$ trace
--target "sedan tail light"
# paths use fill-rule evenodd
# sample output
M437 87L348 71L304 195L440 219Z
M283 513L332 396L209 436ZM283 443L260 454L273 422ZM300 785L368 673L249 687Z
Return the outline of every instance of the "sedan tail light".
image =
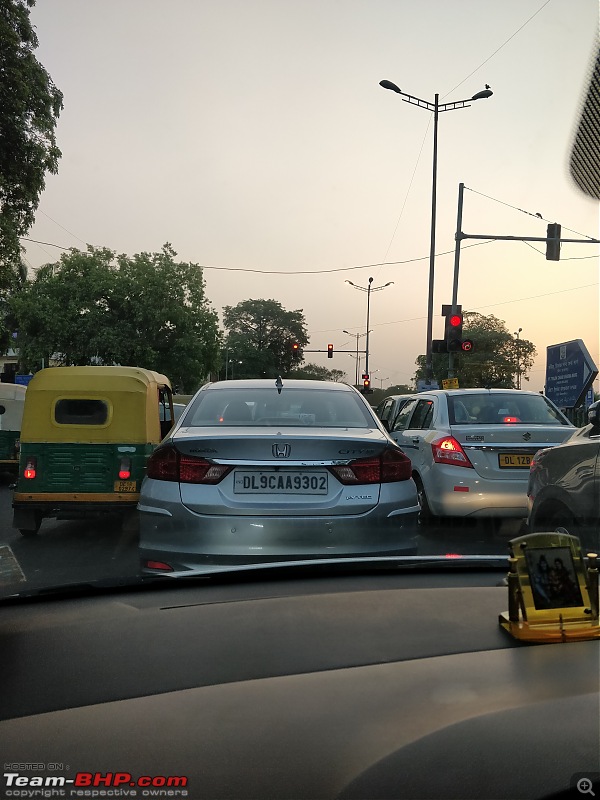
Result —
M434 462L442 464L472 468L474 468L460 443L453 436L445 436L434 441L431 444Z
M152 479L195 484L217 484L232 470L233 466L213 464L205 459L182 454L173 446L168 445L157 449L149 458L147 468L147 476Z
M399 450L388 448L381 455L353 460L348 465L328 467L331 471L343 485L351 485L397 482L410 479L412 475L412 465L410 459Z

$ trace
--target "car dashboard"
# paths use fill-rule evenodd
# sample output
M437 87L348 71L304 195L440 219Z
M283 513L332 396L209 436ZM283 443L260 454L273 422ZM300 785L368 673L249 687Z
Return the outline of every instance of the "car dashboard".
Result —
M449 571L391 571L336 575L316 571L271 578L266 570L235 581L226 577L163 582L156 587L4 604L0 610L0 740L5 772L30 779L32 775L101 775L98 784L68 782L65 797L113 796L215 798L348 798L539 798L579 796L576 780L600 778L599 642L532 645L516 642L498 626L498 615L508 606L504 571L465 570ZM139 789L137 776L183 777L177 788ZM109 790L106 774L129 775L126 785Z

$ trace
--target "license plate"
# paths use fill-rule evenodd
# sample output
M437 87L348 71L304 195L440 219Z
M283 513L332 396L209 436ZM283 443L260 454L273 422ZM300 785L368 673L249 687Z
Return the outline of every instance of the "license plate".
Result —
M534 456L530 454L518 454L508 453L506 454L499 454L498 458L499 460L499 468L519 468L528 469Z
M135 493L137 490L136 481L115 481L114 486L114 491L120 493Z
M275 494L308 495L325 495L328 491L328 471L311 472L290 470L288 471L236 471L234 478L234 492L240 494Z

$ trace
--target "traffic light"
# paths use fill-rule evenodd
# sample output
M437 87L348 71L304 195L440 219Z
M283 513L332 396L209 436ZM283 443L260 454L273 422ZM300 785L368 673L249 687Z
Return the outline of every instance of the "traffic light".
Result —
M560 251L561 225L557 223L552 223L547 225L546 254L546 260L560 261Z
M296 353L299 349L299 345L297 342L293 342L292 345L292 349L293 353Z
M445 340L432 340L432 353L436 354L443 353L448 353L447 345Z
M365 394L369 394L373 392L371 388L371 383L370 378L367 376L363 378L363 393Z
M327 345L327 352L328 358L333 358L334 349L334 345L330 343L330 344Z
M445 316L445 340L447 352L456 352L462 350L462 338L463 318L462 313L452 312Z

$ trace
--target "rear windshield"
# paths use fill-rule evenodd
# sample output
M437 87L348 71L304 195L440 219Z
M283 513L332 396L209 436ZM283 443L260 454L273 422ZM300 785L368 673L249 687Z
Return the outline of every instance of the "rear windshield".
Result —
M184 421L184 425L207 427L228 425L265 427L272 426L300 426L350 428L376 428L376 423L361 399L351 392L284 388L280 394L273 388L258 389L216 389L203 391L191 404Z
M448 395L450 423L458 425L479 424L519 424L570 425L569 421L542 395L534 395L513 393L509 394L494 394L488 393L482 394L470 393L463 396Z
M109 410L106 402L96 399L61 399L56 402L54 409L55 422L62 425L87 425L100 426L105 425L108 419Z

